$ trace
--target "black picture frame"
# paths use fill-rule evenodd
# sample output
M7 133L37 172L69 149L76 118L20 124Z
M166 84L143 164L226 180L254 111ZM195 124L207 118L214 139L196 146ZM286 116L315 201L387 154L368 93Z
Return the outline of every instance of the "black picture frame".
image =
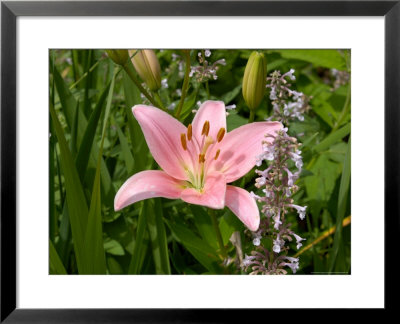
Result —
M1 3L1 157L1 316L1 322L10 323L76 323L99 322L103 323L154 322L234 322L249 310L235 309L198 310L176 309L23 309L16 309L16 214L17 210L16 201L16 126L16 57L17 53L16 44L17 37L16 20L18 16L384 16L385 24L385 188L385 309L392 309L397 305L393 297L398 275L392 261L396 256L395 244L389 243L399 236L400 194L399 189L400 177L399 168L400 144L399 140L400 110L400 0L392 1L262 1L103 1L99 2L87 1L37 1L21 2L5 1ZM266 310L251 310L252 321L265 318ZM366 249L372 242L365 242ZM371 170L373 177L373 166Z

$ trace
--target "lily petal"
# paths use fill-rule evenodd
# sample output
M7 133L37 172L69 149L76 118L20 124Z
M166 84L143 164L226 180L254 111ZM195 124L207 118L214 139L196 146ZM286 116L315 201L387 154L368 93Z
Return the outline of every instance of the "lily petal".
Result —
M256 203L255 199L250 195L250 193L243 189L238 187L228 185L226 191L226 198L225 202L227 207L252 231L256 231L259 227L260 221L260 217L259 210Z
M117 211L129 205L141 200L156 197L163 197L171 199L175 199L179 198L183 189L183 182L175 179L162 171L152 170L147 171L143 171L136 174L131 177L124 183L115 196L114 205L114 209Z
M193 128L193 133L198 142L201 143L202 139L202 131L205 121L210 121L210 126L209 135L215 139L221 127L226 129L226 113L225 106L224 102L220 101L205 101L200 107L197 112L193 120L192 126Z
M139 123L143 132L150 151L156 161L165 172L176 179L188 180L186 169L193 170L193 161L188 151L184 150L181 143L181 134L187 134L187 128L177 120L168 114L157 108L144 105L135 105L132 109L133 114Z
M221 173L215 172L207 175L206 181L202 192L192 188L188 188L182 191L181 198L184 201L193 204L201 205L209 207L215 209L223 209L225 204L226 181Z
M257 156L263 152L262 141L272 142L272 137L265 137L266 134L273 135L283 127L281 123L277 122L255 122L235 129L227 134L224 139L213 148L213 152L220 148L220 154L217 160L212 162L209 166L209 171L219 171L223 173L228 184L240 178L250 171L255 166Z

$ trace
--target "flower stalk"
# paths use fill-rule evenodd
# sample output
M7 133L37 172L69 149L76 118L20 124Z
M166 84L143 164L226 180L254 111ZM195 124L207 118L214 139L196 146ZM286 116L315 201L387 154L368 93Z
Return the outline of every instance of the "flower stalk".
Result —
M177 110L176 111L175 116L178 120L180 117L185 98L187 94L189 83L191 67L190 62L190 51L188 50L183 50L183 51L185 58L185 65L186 63L185 69L185 73L184 80L182 88L182 93Z

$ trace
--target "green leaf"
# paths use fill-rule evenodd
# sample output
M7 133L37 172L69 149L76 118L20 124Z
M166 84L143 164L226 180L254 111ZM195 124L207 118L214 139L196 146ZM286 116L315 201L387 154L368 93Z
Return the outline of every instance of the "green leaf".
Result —
M77 170L82 180L86 171L92 148L94 144L94 140L97 128L103 107L109 91L110 84L108 84L103 90L97 103L91 115L83 136L82 141L80 145L76 160Z
M212 222L211 217L204 209L205 208L195 205L190 205L190 208L194 216L194 221L197 228L202 238L211 246L216 250L218 249L217 238Z
M66 197L68 207L74 245L75 253L77 261L78 269L80 273L84 271L86 264L84 240L88 216L88 209L83 189L75 165L64 136L63 130L59 122L51 102L50 105L50 112L60 149L61 158L60 159L65 181Z
M324 151L334 144L338 142L346 136L350 134L351 128L351 124L349 123L344 126L336 131L330 134L323 140L317 145L313 148L313 151L318 152Z
M126 138L117 124L116 125L118 135L121 146L121 150L122 160L125 162L126 172L129 176L133 173L134 161L133 157Z
M217 263L218 259L212 247L208 245L205 241L201 240L197 235L187 228L179 224L170 222L165 220L166 223L171 230L173 234L180 243L183 244L188 251L207 269L212 272L220 273L220 270Z
M140 95L140 92L136 86L129 77L125 71L123 71L123 85L126 103L126 113L128 120L128 124L130 137L131 141L132 149L134 153L134 173L141 171L145 169L147 164L149 150L145 141L143 133L140 126L134 117L132 111L132 107L137 104L141 104L142 102Z
M225 104L229 104L240 92L242 88L242 84L240 84L237 86L232 90L226 93L222 96L220 100L222 100Z
M85 236L85 243L87 263L86 273L91 274L106 274L106 264L103 238L102 221L101 195L100 188L100 172L105 135L109 117L113 95L116 72L114 72L108 94L105 114L104 115L101 144L98 155L95 177L93 186L91 202Z
M330 260L330 264L329 271L332 272L335 265L335 261L338 254L339 248L342 242L342 225L343 219L345 215L347 204L347 199L350 186L351 164L351 139L349 139L345 160L343 164L343 168L341 180L339 190L338 205L337 209L336 226L336 230L334 238L334 243Z
M92 195L91 202L85 236L85 241L86 261L87 265L85 269L86 274L106 274L106 265L103 239L102 222L101 206L100 183L100 156L99 158L99 162L97 166ZM102 147L101 147L99 155L102 151Z
M107 263L110 275L111 274L124 274L123 268L121 266L113 257L108 256L107 259Z
M125 253L124 249L120 243L117 241L109 238L104 241L104 248L105 252L106 252L113 255L121 256L125 255Z
M337 119L337 113L329 103L325 102L321 102L320 104L316 104L312 106L312 110L324 121L332 128L334 124Z
M230 113L227 117L227 131L229 132L239 127L248 123L248 119L245 118L235 113Z
M308 148L311 147L311 143L314 141L317 136L318 136L319 132L314 133L312 136L311 136L307 138L307 139L303 141L302 146L302 150L304 150L304 148Z
M58 92L63 109L64 114L66 118L68 125L72 125L73 117L76 109L77 103L58 71L54 66L53 75L57 91ZM111 203L114 198L115 194L115 190L113 186L109 172L103 160L101 163L101 183L103 192L108 203ZM78 113L77 143L81 143L85 132L87 128L87 121L86 117L83 112L79 108ZM91 166L95 167L97 163L98 152L99 150L97 145L93 145L90 154L90 158L89 162Z
M159 274L171 274L168 251L168 247L167 242L165 228L163 220L163 210L161 202L161 199L157 199L151 200L149 202L150 207L146 216L147 220L148 230L149 232L152 250L156 273Z
M139 213L135 244L133 252L131 261L129 267L129 274L139 274L143 265L145 255L148 245L148 241L145 236L146 232L146 217L149 212L149 199L142 202L141 209Z
M220 220L219 225L224 244L224 245L228 244L230 238L235 231L242 231L244 230L244 226L238 218L229 210L227 210L224 214L222 218Z
M61 260L51 240L49 240L49 270L50 274L67 274L67 273Z
M187 118L191 113L194 108L195 105L198 92L198 89L197 89L193 91L192 92L188 97L187 96L184 103L182 109L180 120L183 120Z
M290 59L296 59L305 61L311 63L315 66L319 66L329 68L334 68L338 70L346 70L346 63L345 59L338 50L324 49L292 49L287 49L275 51L280 53L283 58Z
M340 173L341 169L340 164L330 161L327 155L323 154L317 158L315 163L309 170L314 175L304 177L304 181L306 188L308 196L311 200L325 201L326 202L328 201L334 189L336 180Z

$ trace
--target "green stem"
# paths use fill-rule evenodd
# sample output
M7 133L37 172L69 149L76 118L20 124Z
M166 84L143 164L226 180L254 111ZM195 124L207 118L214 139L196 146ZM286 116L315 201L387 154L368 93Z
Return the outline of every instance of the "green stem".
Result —
M154 97L157 101L159 105L159 107L165 111L166 111L166 110L165 106L164 106L160 96L158 93L159 92L153 92Z
M342 112L340 115L338 120L334 126L331 132L332 133L336 131L342 123L344 119L347 115L349 111L350 107L351 88L351 82L349 79L348 89L347 93L346 98Z
M207 80L205 83L206 89L207 97L208 101L210 99L210 95L209 84Z
M182 95L176 112L175 116L178 120L179 119L183 105L185 97L186 97L189 83L190 65L190 52L187 50L184 51L186 64L184 80L182 88Z
M255 111L252 109L250 109L249 123L252 123L254 121L255 117Z
M159 107L159 104L155 101L147 91L140 83L139 81L134 74L132 66L129 65L130 61L128 61L128 63L123 66L124 70L135 84L139 90L150 102L150 103L154 105L152 106Z
M205 85L207 96L208 101L210 98L210 93L208 79L205 83ZM205 59L205 50L201 50L202 57L203 63L204 68L206 68Z
M222 236L220 231L216 215L215 216L215 211L211 209L209 209L209 214L211 217L216 234L219 246L223 257L225 258L227 257L227 253L224 245L223 242Z
M78 84L91 72L94 70L103 59L98 60L92 67L90 67L88 71L83 74L80 78L69 87L69 90L73 89Z

